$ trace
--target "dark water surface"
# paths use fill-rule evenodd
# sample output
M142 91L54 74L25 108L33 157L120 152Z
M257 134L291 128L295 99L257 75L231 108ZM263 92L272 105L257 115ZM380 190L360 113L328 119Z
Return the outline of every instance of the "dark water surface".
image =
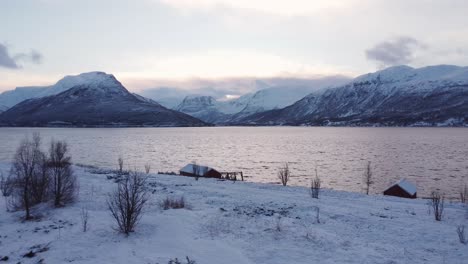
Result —
M10 161L19 142L27 135L36 131L40 133L44 141L44 148L48 147L49 139L65 139L69 143L74 162L116 169L118 155L124 156L127 168L144 170L144 164L149 163L153 171L176 171L187 163L193 161L216 168L221 171L243 171L248 181L263 182L277 182L277 170L283 163L288 162L292 173L291 185L307 185L315 174L314 170L316 165L324 187L341 190L362 191L363 174L368 160L372 162L375 180L371 192L380 193L388 185L401 178L406 178L417 184L419 196L426 196L433 190L439 189L450 197L456 197L461 186L468 181L468 129L464 128L342 128L320 127L210 127L202 128L0 128L0 161Z

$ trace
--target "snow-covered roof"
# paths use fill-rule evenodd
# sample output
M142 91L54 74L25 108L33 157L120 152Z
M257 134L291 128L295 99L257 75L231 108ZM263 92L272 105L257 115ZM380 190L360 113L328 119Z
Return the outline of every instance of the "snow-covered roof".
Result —
M202 176L207 172L212 169L211 167L194 164L188 164L181 169L180 168L180 172L190 173L195 174L194 168L197 168L194 166L198 166L198 173L196 173L200 176Z
M412 183L408 181L405 179L401 179L401 180L394 184L392 187L394 186L398 186L408 193L408 194L412 195L416 194L417 190L416 186Z

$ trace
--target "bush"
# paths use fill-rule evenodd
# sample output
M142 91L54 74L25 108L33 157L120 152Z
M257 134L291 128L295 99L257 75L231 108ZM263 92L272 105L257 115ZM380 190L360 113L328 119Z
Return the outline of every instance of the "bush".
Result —
M289 180L290 176L290 172L289 168L288 163L284 163L286 164L282 167L280 169L278 172L278 177L280 180L283 186L286 186Z
M128 235L131 231L132 233L142 215L144 207L148 199L147 196L147 192L145 187L146 179L136 172L132 172L117 183L118 185L115 191L109 195L107 203L112 216L116 222L117 226L117 230Z
M176 198L166 197L161 203L161 208L165 210L172 209L179 209L184 208L186 207L185 200L183 196L180 196L182 197Z
M77 183L76 178L71 167L71 158L68 154L68 146L66 142L60 141L52 141L50 146L49 153L48 167L50 168L51 178L51 192L54 201L54 205L57 207L63 206L67 203L72 202L75 198L77 191Z
M444 208L444 196L442 196L437 192L432 192L431 195L430 200L430 204L432 208L434 215L436 221L441 221L442 219Z
M321 186L321 181L319 177L318 176L318 170L316 165L315 170L315 179L313 179L311 180L310 193L312 198L314 198L318 199L319 198L319 194Z

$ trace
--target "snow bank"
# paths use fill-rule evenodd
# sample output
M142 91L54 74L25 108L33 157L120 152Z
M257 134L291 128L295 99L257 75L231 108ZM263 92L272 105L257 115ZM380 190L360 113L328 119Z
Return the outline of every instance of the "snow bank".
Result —
M239 182L233 182L201 178L198 182L190 177L162 175L149 175L148 186L152 193L145 213L135 233L127 237L113 230L113 222L106 205L107 194L115 187L115 182L106 178L112 172L104 172L90 168L74 167L80 182L80 200L68 208L50 209L46 206L41 206L42 220L22 223L19 219L23 212L6 213L4 199L0 199L0 256L9 256L9 263L38 263L42 258L44 263L165 263L174 258L183 259L188 256L199 264L262 263L276 264L313 263L467 263L468 246L460 244L455 230L458 224L468 224L462 204L447 203L444 220L438 223L428 214L426 201L419 199L412 200L380 196L366 196L361 194L324 190L318 199L311 199L307 188ZM176 197L184 196L192 209L162 210L158 203L167 196ZM80 208L89 209L89 231L83 234L80 224ZM37 245L48 245L49 249L31 258L22 257ZM9 166L3 163L0 167L5 173Z

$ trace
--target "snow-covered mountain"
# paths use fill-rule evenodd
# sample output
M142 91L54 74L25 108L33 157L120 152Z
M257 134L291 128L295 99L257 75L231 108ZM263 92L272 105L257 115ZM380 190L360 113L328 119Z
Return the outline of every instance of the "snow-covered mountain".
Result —
M39 98L48 96L58 94L80 84L85 83L96 86L103 86L105 83L110 81L103 78L102 79L101 72L89 72L76 75L66 76L60 80L56 84L49 86L41 86L19 87L13 90L3 92L0 96L0 105L9 108L25 100L33 98Z
M221 111L221 106L222 102L219 102L214 98L210 96L187 96L175 110L185 113L204 121L210 123L214 123L220 120L225 119L228 115Z
M205 126L204 122L185 114L170 110L148 99L132 94L126 90L118 80L112 75L101 72L91 72L73 76L68 76L61 80L53 86L46 89L43 96L26 100L0 114L0 125L7 126L124 126ZM54 94L46 97L46 93Z
M339 85L348 82L350 78L343 76L312 76L307 78L289 78L285 77L265 78L237 78L213 80L196 80L186 83L172 83L165 86L142 90L138 93L147 98L153 99L165 107L173 109L177 109L186 97L192 98L196 96L209 96L214 98L219 101L226 101L229 97L246 95L250 98L256 91L266 90L273 88L287 89L291 90L298 89L306 90L300 93L300 97L295 99L296 101L309 93L319 87L326 87ZM221 104L221 107L227 107L226 111L238 113L245 107L245 102L241 102L243 106L242 109L238 109L239 100L235 100L238 102L226 104ZM235 109L231 110L232 106Z
M302 80L298 81L293 79L283 80L282 84L273 84L276 86L271 86L265 82L258 80L257 84L262 87L269 87L255 92L246 94L234 100L223 101L219 101L210 96L200 96L194 95L188 96L174 109L188 114L198 118L206 122L221 124L235 123L245 117L256 113L274 109L282 108L292 104L311 92L323 89L332 84L340 84L349 79L333 77L320 79Z
M288 124L295 125L376 125L407 126L425 126L468 125L468 67L462 67L446 65L440 65L416 69L406 66L398 66L357 77L351 82L343 86L312 93L290 106L280 109L255 114L237 121L241 124L274 125Z

